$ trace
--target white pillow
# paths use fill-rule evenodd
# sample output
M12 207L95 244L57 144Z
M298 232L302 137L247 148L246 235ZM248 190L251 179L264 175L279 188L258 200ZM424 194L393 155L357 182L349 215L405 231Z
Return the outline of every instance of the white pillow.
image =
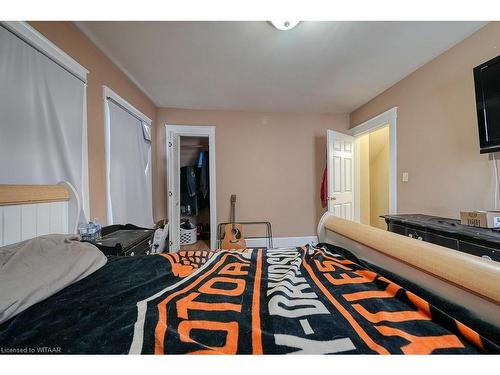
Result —
M54 235L42 236L0 248L0 324L23 311L29 307L47 298L73 283L91 274L106 264L107 259L98 248L91 244L78 241L78 236L72 235Z

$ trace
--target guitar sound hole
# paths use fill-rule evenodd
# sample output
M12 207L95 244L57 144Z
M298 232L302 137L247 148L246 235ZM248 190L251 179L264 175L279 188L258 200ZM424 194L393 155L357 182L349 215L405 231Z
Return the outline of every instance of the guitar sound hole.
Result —
M234 238L239 239L241 238L241 231L240 233L239 229L232 229L231 232Z

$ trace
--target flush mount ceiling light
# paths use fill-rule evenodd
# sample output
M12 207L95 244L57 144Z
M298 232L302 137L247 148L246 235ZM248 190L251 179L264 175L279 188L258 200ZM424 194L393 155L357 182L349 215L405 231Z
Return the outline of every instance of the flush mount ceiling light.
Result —
M272 25L279 30L285 31L290 30L300 23L300 21L288 21L284 20L286 21L269 21L271 25Z

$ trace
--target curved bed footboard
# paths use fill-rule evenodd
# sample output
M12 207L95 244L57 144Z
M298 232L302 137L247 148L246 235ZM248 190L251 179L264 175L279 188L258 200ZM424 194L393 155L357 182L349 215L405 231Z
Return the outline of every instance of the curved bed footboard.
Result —
M472 310L480 319L500 327L500 263L471 255L433 244L413 239L366 225L336 217L329 213L325 213L318 224L318 235L319 241L342 247L351 252L359 258L399 275L446 300Z

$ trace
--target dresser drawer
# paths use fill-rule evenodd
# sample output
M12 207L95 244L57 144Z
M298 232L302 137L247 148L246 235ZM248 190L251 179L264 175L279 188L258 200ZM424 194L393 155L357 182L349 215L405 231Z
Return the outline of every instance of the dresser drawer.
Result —
M405 235L416 240L427 241L427 234L425 231L417 229L412 228L407 226Z
M500 251L496 250L492 250L492 257L491 255L492 260L499 262L500 262Z
M472 243L464 241L459 241L459 248L458 250L474 255L487 258L498 261L500 261L500 252L490 248Z
M428 243L429 242L438 245L456 250L460 249L459 248L459 241L456 239L448 237L433 233L428 232L426 235Z
M407 236L406 235L406 227L390 222L389 224L388 222L388 230L391 232L403 235Z
M134 246L124 251L123 255L128 256L149 255L150 253L150 246L152 242L151 238L147 238L142 241Z
M400 215L386 215L382 216L386 221L388 230L397 233L413 238L481 257L489 258L500 263L500 231L494 231L490 229L472 227L461 225L460 220L420 214L402 214Z

